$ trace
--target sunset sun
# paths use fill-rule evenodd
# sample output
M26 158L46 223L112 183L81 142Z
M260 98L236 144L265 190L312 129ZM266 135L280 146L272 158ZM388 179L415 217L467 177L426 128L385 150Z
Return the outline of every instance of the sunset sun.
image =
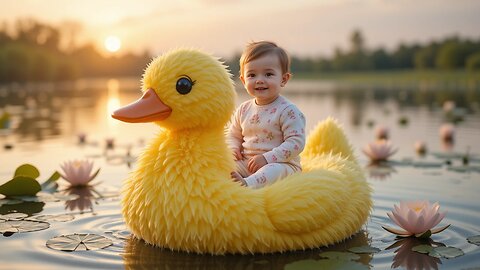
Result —
M110 52L116 52L120 49L121 45L121 42L119 38L115 36L109 36L105 39L104 43L105 49Z

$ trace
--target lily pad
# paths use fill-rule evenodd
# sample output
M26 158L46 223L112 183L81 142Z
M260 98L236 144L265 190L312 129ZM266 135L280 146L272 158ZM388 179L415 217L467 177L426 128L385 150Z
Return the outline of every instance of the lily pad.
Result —
M422 161L418 161L413 163L413 166L417 168L438 168L442 167L444 163L438 162L430 162Z
M378 248L369 246L361 246L357 247L353 247L348 249L348 251L359 254L372 253L376 253L382 251Z
M28 215L24 213L11 213L4 215L0 215L0 220L11 221L15 221L22 220L27 217L28 217Z
M331 251L327 252L321 252L319 256L323 258L332 259L349 261L350 260L357 260L361 257L359 255L348 252L342 252Z
M46 229L50 227L50 224L45 222L29 221L22 220L18 221L8 221L0 223L0 233L4 234L5 233L20 233L36 231L42 230Z
M307 260L303 260L294 262L286 265L284 269L287 270L309 270L326 269L347 270L365 270L369 269L369 267L360 263L351 261L328 259L314 260L311 259Z
M458 172L464 173L473 172L479 172L480 174L480 166L474 166L464 165L462 166L451 166L447 167L448 170Z
M119 231L115 231L112 233L112 237L113 236L119 239L124 240L128 240L130 238L131 234L131 232L126 230L123 230Z
M463 158L464 154L462 153L448 152L450 153L434 152L430 154L432 154L435 157L441 159L459 159Z
M412 249L412 251L415 251L423 254L427 254L434 250L434 248L432 246L428 245L417 245L419 246L414 246Z
M480 246L480 235L475 235L477 236L471 236L467 238L467 240L469 243L474 244L478 246Z
M33 196L42 189L40 185L35 179L29 177L21 176L17 176L11 180L0 186L0 193L8 197L15 196L21 196L25 195L29 196Z
M438 247L434 248L434 251L441 255L443 257L448 259L458 257L464 255L464 252L460 249L453 247L445 247L441 246L443 247Z
M34 166L30 164L23 164L17 168L14 174L14 178L18 176L24 176L30 178L36 179L40 174L38 169Z
M113 244L111 240L105 237L99 235L93 234L72 234L68 235L63 235L55 237L47 241L46 246L52 249L65 251L69 251L92 250L101 249L109 246Z
M28 218L28 220L35 221L55 222L65 222L73 220L75 218L73 215L67 214L61 214L57 215L43 215L35 216Z

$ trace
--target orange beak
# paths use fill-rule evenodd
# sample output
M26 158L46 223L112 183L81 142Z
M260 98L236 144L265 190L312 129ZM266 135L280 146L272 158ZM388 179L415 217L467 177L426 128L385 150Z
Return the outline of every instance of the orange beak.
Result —
M159 121L168 118L172 111L170 107L163 103L153 89L149 88L143 95L140 99L113 112L111 116L116 119L126 122L133 123L141 123Z

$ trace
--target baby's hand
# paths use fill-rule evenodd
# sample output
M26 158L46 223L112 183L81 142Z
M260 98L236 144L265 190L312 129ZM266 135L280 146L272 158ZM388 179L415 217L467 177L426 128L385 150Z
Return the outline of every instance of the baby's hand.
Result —
M267 164L267 162L264 156L260 154L261 155L257 155L248 160L248 170L251 172L249 173L254 173Z
M235 160L242 160L243 158L243 157L242 153L240 149L233 149L233 153Z

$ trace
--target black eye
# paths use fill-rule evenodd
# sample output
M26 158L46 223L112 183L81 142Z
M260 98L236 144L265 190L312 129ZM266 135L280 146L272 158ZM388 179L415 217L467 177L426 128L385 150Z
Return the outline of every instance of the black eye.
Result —
M176 87L177 92L183 95L185 95L189 93L192 89L193 86L195 82L191 82L193 81L189 78L187 77L181 77L181 78L177 80Z

